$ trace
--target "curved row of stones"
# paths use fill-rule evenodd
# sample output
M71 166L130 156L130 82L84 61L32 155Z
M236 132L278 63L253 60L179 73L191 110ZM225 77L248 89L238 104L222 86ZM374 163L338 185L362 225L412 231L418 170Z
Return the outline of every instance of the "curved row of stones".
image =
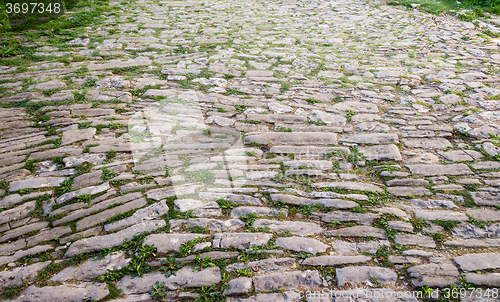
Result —
M170 301L297 301L338 301L333 298L299 297L295 291L331 289L342 294L349 289L360 290L353 300L362 301L376 291L402 292L423 287L465 286L500 287L500 249L499 138L498 40L486 38L474 24L395 7L352 1L286 1L274 2L205 1L201 2L116 2L117 13L111 13L102 27L87 27L87 35L62 45L33 45L46 60L30 67L1 67L2 104L24 104L1 109L0 174L2 185L0 204L0 290L15 301L81 301L86 300L143 301L159 298ZM59 58L80 57L68 66ZM417 301L413 298L393 298L382 301Z

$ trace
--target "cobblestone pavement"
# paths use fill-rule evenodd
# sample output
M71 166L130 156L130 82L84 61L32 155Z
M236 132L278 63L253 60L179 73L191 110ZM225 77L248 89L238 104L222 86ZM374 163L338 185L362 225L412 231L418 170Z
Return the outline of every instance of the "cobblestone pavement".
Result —
M487 39L474 24L393 6L377 5L358 1L249 1L144 1L113 3L123 9L108 16L105 26L88 28L87 35L57 47L41 44L36 55L49 58L25 69L0 67L1 104L14 104L0 110L0 195L0 290L15 301L149 301L154 298L175 301L279 302L284 301L418 301L401 294L412 290L447 287L451 290L500 287L500 180L499 39ZM345 298L298 297L301 290L345 294ZM499 301L493 289L487 296L468 296L461 301ZM69 54L80 59L66 64L57 58ZM372 298L391 291L393 298Z

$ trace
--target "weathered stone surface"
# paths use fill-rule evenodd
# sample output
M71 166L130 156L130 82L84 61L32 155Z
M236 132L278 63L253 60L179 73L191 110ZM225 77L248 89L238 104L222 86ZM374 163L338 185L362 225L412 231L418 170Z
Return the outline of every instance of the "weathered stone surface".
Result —
M92 300L100 300L109 294L107 284L101 283L94 283L86 282L78 285L69 284L67 285L53 286L37 287L33 285L29 287L23 292L20 295L15 301L18 302L25 302L38 301L42 302L63 301L71 301L78 302Z
M165 201L166 200L162 200L145 208L137 210L132 216L126 218L104 226L104 231L111 231L125 227L127 227L138 223L156 218L167 213L169 209Z
M229 272L236 272L240 269L244 270L248 268L254 270L252 267L256 268L255 275L264 274L288 271L292 270L291 266L296 265L296 258L277 258L271 257L266 259L248 262L248 263L237 262L229 265L225 268Z
M476 253L472 254L468 254L460 256L454 257L453 260L459 265L461 270L466 271L475 271L489 269L495 269L500 268L500 254L496 253Z
M282 237L276 239L276 245L284 249L291 250L297 252L305 252L313 254L326 252L328 246L320 241L312 238L306 238L291 236L293 237Z
M12 262L22 258L26 256L33 255L53 249L53 247L49 245L44 245L42 246L35 246L35 247L24 250L19 250L12 255L10 256L6 256L0 257L0 265L4 265L4 264Z
M451 143L446 139L442 138L433 138L419 139L416 138L412 139L402 139L402 141L406 147L411 148L428 148L445 149L449 147L452 147Z
M312 287L321 285L321 279L319 275L318 271L306 270L308 271L298 271L278 273L271 274L267 275L257 276L253 278L253 282L256 292L273 291L280 289L291 289L301 287Z
M102 170L99 170L83 174L76 177L73 180L71 187L72 190L88 187L99 183L102 181L101 177L103 172Z
M380 217L380 214L367 213L367 214L347 212L341 211L334 211L329 213L321 214L317 214L321 217L321 221L326 222L336 222L334 221L343 222L351 221L364 225L371 225L376 218Z
M485 239L474 239L456 240L452 240L444 242L445 247L446 246L457 247L480 248L499 248L500 246L500 239L496 238L492 239L487 238Z
M466 214L478 220L483 221L499 221L500 219L500 212L492 210L472 209L467 209L467 210Z
M277 216L282 215L287 216L287 212L286 209L275 210L270 208L264 207L250 207L240 206L242 207L237 207L231 211L230 215L232 216L230 217L238 218L249 213L254 213L260 216Z
M116 285L124 294L135 294L149 292L154 284L158 281L161 283L165 281L165 287L171 290L176 290L180 288L195 288L205 286L211 286L220 282L221 280L221 275L219 267L208 267L203 270L193 271L193 267L186 266L175 272L177 273L166 279L164 273L154 272L146 274L141 277L132 278L131 276L127 276L120 280Z
M88 216L76 222L76 227L77 231L79 231L104 222L115 215L129 211L133 209L139 208L144 206L148 203L145 198L139 198L141 199L134 200L124 204L98 213L93 215Z
M249 292L252 291L252 279L247 277L239 277L241 278L236 278L229 281L227 290L224 291L224 294L229 296L234 295L244 294Z
M276 201L282 200L286 203L296 205L305 205L316 204L321 205L327 207L333 207L341 209L347 209L352 208L359 205L356 202L344 199L312 199L285 194L270 194L271 200Z
M436 246L435 241L430 237L421 235L401 234L396 234L395 239L394 237L394 242L398 243L402 245L413 245L422 247L435 248Z
M70 245L64 256L67 257L80 253L86 253L100 250L103 248L117 246L123 243L123 239L131 239L135 235L143 232L155 230L166 225L165 220L152 220L140 223L123 230L116 233L111 234L102 236L98 236L79 240Z
M424 176L452 175L469 175L473 173L466 164L461 164L436 165L416 164L418 165L407 165L407 166L413 174Z
M407 271L412 279L411 281L414 286L418 287L427 285L430 287L443 287L452 284L456 284L459 278L459 272L453 264L446 262L447 263L435 264L427 264L415 266L407 270Z
M468 220L468 217L463 213L457 211L437 210L428 210L419 209L415 210L415 216L423 218L427 220L446 220L459 221L459 222Z
M96 128L89 128L85 129L75 130L70 130L64 131L62 137L61 141L61 145L67 145L71 144L75 142L86 140L91 140L96 132Z
M20 285L24 283L24 282L28 283L34 281L38 273L46 267L51 261L44 261L46 262L41 262L26 266L16 268L11 271L6 271L0 272L0 289L4 290L10 287L15 287Z
M60 184L67 178L61 177L36 177L36 178L14 181L10 183L10 190L11 192L16 191L23 189L32 188L55 187L60 186Z
M245 137L244 140L245 143L249 143L254 142L260 144L270 144L277 145L281 144L285 145L289 144L294 145L328 145L337 143L337 134L333 133L298 132L291 133L283 132L279 133L275 132L270 132L256 135L250 135Z
M346 181L344 182L334 182L316 183L312 184L313 187L318 188L323 188L330 187L337 188L345 190L354 190L367 191L382 192L383 190L379 187L375 185L359 182Z
M260 233L218 233L214 235L213 243L212 244L213 248L235 248L240 250L249 248L254 244L258 246L267 244L268 241L272 238L272 234Z
M401 161L402 157L397 146L392 144L390 145L383 145L363 147L359 148L359 151L365 155L368 160L390 160Z
M280 233L284 232L286 230L293 234L304 236L310 235L319 234L323 233L323 229L315 223L302 222L298 221L285 221L262 219L258 219L253 223L252 227L255 228L266 228L266 227L275 232Z
M476 274L478 273L465 273L465 278L467 282L474 285L485 286L492 288L499 287L500 285L500 274L498 273Z
M244 227L244 222L238 219L221 220L205 218L191 218L189 219L182 219L170 220L170 227L171 231L183 231L192 227L197 226L204 228L208 228L210 231L217 232L232 232L237 231Z
M341 140L342 141L353 143L377 144L384 144L397 143L398 141L398 135L396 134L374 133L370 133L372 134L358 134L350 136L347 137Z
M300 264L304 265L319 266L338 266L348 264L364 263L372 260L372 258L364 255L358 256L322 256L307 258Z
M58 204L61 204L71 200L79 196L84 195L91 195L103 192L111 188L108 182L105 183L97 186L94 186L85 188L75 191L67 193L64 194L57 198L56 198L55 202Z
M425 188L421 187L411 187L399 186L395 186L393 187L389 187L388 190L392 195L399 196L408 196L412 195L419 196L432 195L431 191Z
M29 216L29 212L35 209L36 205L36 201L31 201L17 206L11 209L1 212L0 219L0 225L7 222L22 218Z
M385 231L381 229L373 227L367 226L356 226L352 227L349 227L325 232L325 235L331 237L339 236L344 237L373 237L381 239L385 239Z
M181 245L190 241L196 239L200 237L203 238L207 237L207 235L197 234L154 234L146 237L143 242L143 245L154 245L157 249L158 253L166 254L173 252L179 252Z
M63 282L67 280L73 279L78 280L88 280L96 276L104 274L109 270L116 270L120 269L124 267L128 264L131 259L126 259L124 252L116 252L108 255L102 259L95 260L91 259L84 262L77 266L68 267L63 270L51 278L50 281L58 281Z
M337 281L338 286L343 286L348 282L351 284L364 283L373 277L383 284L395 284L397 278L397 274L393 271L391 269L379 267L361 266L355 266L337 269L336 273Z
M472 196L473 200L477 205L492 206L500 205L500 194L492 192L470 192L471 196Z

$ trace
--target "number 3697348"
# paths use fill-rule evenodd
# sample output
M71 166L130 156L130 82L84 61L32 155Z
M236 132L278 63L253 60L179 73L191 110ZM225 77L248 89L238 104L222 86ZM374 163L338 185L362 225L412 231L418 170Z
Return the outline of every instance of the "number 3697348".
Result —
M30 13L52 13L57 14L61 12L61 3L50 3L46 4L42 3L6 3L5 5L6 9L6 13L11 14L17 14L21 13L25 14Z

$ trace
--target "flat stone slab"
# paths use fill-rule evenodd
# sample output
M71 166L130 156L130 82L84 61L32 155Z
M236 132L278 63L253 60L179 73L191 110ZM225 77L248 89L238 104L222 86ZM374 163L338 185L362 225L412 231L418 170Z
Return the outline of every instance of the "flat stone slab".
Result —
M86 128L88 129L70 130L64 131L62 137L61 141L61 145L68 145L78 141L91 140L96 132L96 128Z
M302 287L310 287L319 286L322 284L321 279L317 270L308 270L304 271L296 271L290 272L276 273L254 277L253 282L256 292L273 291L280 289L290 289Z
M379 113L379 110L376 104L365 102L356 102L344 101L346 102L341 102L333 105L325 110L327 111L331 111L345 113L346 110L351 110L357 113L375 113L373 114Z
M326 222L349 222L347 221L355 222L359 224L367 225L371 225L375 219L381 216L380 214L368 213L365 214L361 213L357 213L342 211L333 211L328 213L322 214L317 214L321 217L321 221Z
M466 214L478 220L483 221L500 221L500 211L491 210L473 209L467 209Z
M372 258L368 256L361 255L359 256L322 256L306 258L300 265L323 266L338 266L347 264L364 263L372 260Z
M1 212L0 219L0 225L4 223L23 218L29 216L29 212L35 209L36 207L36 201L31 201L17 206L11 209Z
M9 191L12 192L17 191L22 189L33 188L54 187L58 187L67 178L63 177L38 177L24 180L14 181L10 183L10 187Z
M66 193L55 199L56 204L61 204L71 200L79 196L84 195L91 195L99 193L106 191L111 188L108 182L105 183L97 186L94 186L85 188L75 191Z
M478 205L483 206L495 206L500 205L500 193L492 192L470 192L474 202Z
M414 211L414 212L417 217L420 217L427 220L447 220L463 222L468 220L468 216L463 213L457 211L439 210L428 210L418 209Z
M99 64L90 64L86 67L91 71L98 70L102 70L116 68L124 68L138 66L148 66L152 64L152 61L148 59L142 59L142 60L120 61L111 62L107 63Z
M158 253L165 254L175 252L179 252L182 244L198 238L204 238L209 235L193 234L154 234L146 237L143 242L143 245L154 245L157 249Z
M402 157L399 151L399 148L395 145L391 144L389 145L382 145L363 147L359 148L360 153L364 154L368 160L390 160L401 161Z
M285 249L297 252L306 252L312 254L321 253L325 252L329 246L325 244L318 240L311 238L305 238L293 236L291 237L282 237L276 239L276 245L284 249Z
M381 239L385 239L385 231L381 229L373 227L367 226L356 226L352 227L348 227L330 231L326 231L325 234L328 237L333 237L337 236L346 237L372 237Z
M220 282L221 280L221 275L219 267L215 266L206 268L203 270L193 271L193 267L185 266L172 275L168 278L165 277L165 274L158 271L146 274L140 277L133 278L132 276L128 275L121 279L115 286L125 294L136 294L149 292L154 284L158 281L160 283L164 282L165 287L171 290L176 290L180 288L196 288L204 286L209 287Z
M407 166L413 174L424 176L428 176L451 175L467 175L474 174L469 168L466 164L460 164L438 165L428 165L424 164L408 165Z
M86 253L100 250L104 248L116 246L122 244L124 239L130 240L135 235L143 232L152 231L157 229L166 225L165 220L151 220L130 227L119 232L107 235L101 236L92 237L79 240L70 245L64 256L66 257L70 257L73 255L81 253Z
M285 209L275 210L271 208L263 207L251 207L239 206L241 207L237 207L231 211L230 216L236 218L238 218L245 215L250 213L254 213L260 216L277 216L282 215L287 216L287 210Z
M445 246L456 247L479 248L499 248L500 246L500 239L498 238L486 238L484 239L473 239L457 240L453 240L447 241L443 243Z
M221 220L209 218L191 218L189 219L175 219L170 220L170 230L173 232L184 231L192 227L196 226L204 228L208 228L210 231L217 232L235 232L241 229L245 226L244 222L238 219ZM235 210L239 208L238 206Z
M422 139L416 138L413 138L409 139L402 139L403 144L407 147L410 148L426 148L441 149L445 149L451 147L452 147L452 145L447 139L443 138L428 138Z
M329 187L342 189L345 190L356 190L365 191L382 192L383 190L379 187L375 185L359 182L346 181L344 182L331 182L317 183L313 183L312 186L316 188L325 188Z
M111 231L130 226L149 220L156 218L167 213L169 210L165 200L163 200L145 208L137 210L133 215L121 220L105 225L104 228L105 231Z
M447 263L433 264L427 264L415 266L407 270L408 274L410 275L412 284L417 287L428 285L430 287L444 287L451 284L456 284L458 281L460 273L454 265L450 263L446 262Z
M291 233L296 235L305 236L310 235L319 234L323 233L323 229L318 225L314 223L303 222L297 221L284 221L263 219L259 219L254 222L252 227L255 228L267 227L271 230L275 232L281 233L287 230Z
M0 272L0 289L4 290L11 287L19 286L25 282L27 283L31 282L35 280L39 272L45 268L51 261L44 261L46 262L41 262L26 266L19 267L14 269L10 271L4 271Z
M415 187L397 186L393 186L395 187L390 187L386 190L388 190L390 194L397 196L419 196L432 195L433 193L429 190L425 188L421 187Z
M337 282L338 286L344 286L347 282L351 284L365 283L373 277L383 284L395 284L397 278L397 274L389 268L376 267L366 266L354 266L335 270L336 274Z
M460 267L464 271L468 272L471 271L475 271L489 269L496 269L500 268L500 254L496 253L475 253L454 257L453 259Z
M145 198L140 198L112 208L98 213L93 215L88 216L76 222L76 227L77 231L80 231L101 223L105 222L107 219L119 214L135 209L140 208L148 204Z
M71 266L66 268L51 278L50 281L58 282L63 282L71 279L80 280L88 280L94 277L99 276L105 274L109 270L117 270L122 268L126 266L130 262L131 258L126 258L124 253L120 251L115 253L109 254L102 259L95 260L91 259L86 261L82 263L77 266Z
M337 134L333 133L326 133L304 132L295 132L291 133L287 132L268 132L263 134L253 135L249 135L244 138L245 145L254 142L260 144L287 145L324 145L337 144Z
M398 135L396 134L374 133L372 133L368 134L358 134L346 137L346 138L340 140L344 142L357 143L362 144L360 143L373 144L384 144L397 143L398 141Z
M254 245L258 246L265 245L272 238L272 234L262 233L218 233L214 235L213 243L212 244L213 248L233 248L241 250L250 248Z
M424 236L408 234L396 234L395 239L394 237L394 242L403 245L413 245L423 247L431 248L435 248L436 247L436 243L435 242L432 238L428 236Z
M28 287L15 301L22 302L28 302L35 301L42 302L65 301L79 302L92 300L96 301L100 300L109 295L108 285L104 283L97 283L85 282L78 285L71 284L56 286L52 286L38 287L33 285Z
M327 199L329 198L321 199L312 199L285 194L270 194L271 200L274 201L283 201L288 204L299 205L309 205L316 204L321 205L327 207L333 207L341 209L347 209L352 208L359 205L359 204L353 201L344 199Z
M465 279L466 279L468 283L475 285L491 287L500 287L500 273L490 273L484 274L470 273L466 273L465 275Z

